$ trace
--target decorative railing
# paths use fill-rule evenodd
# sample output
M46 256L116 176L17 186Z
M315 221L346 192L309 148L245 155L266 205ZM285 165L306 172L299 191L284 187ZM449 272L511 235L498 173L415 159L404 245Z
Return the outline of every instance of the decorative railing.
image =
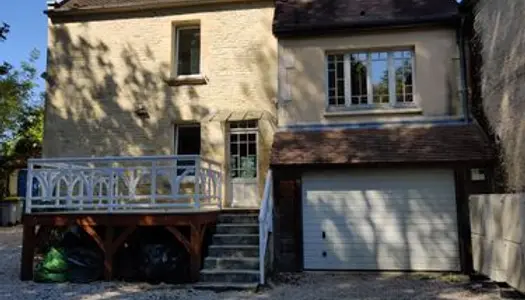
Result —
M28 163L26 205L25 209L26 213L51 211L105 211L115 213L142 210L188 208L200 209L206 207L221 208L222 177L221 165L216 162L192 155L177 156L110 157L80 158L31 159Z
M259 261L260 281L261 285L265 283L266 262L268 246L269 236L273 229L273 186L272 171L270 170L267 174L266 179L262 202L259 214Z

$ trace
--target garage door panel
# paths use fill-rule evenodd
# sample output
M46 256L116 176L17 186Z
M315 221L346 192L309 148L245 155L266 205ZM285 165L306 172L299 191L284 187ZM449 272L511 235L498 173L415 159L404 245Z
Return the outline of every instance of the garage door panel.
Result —
M360 228L379 227L383 227L385 230L391 227L397 228L400 227L414 227L414 225L422 226L424 228L430 226L436 229L446 229L455 227L456 220L455 211L452 211L438 215L434 215L427 217L423 216L419 216L415 213L411 216L401 216L399 217L395 215L386 217L384 215L374 214L369 217L353 217L354 213L347 214L348 219L344 219L344 217L333 219L328 219L329 214L323 218L309 218L303 222L304 227L319 228L324 228L327 226L335 226L339 228L359 226Z
M443 256L448 257L453 257L457 256L457 245L453 243L449 243L445 242L433 244L425 243L412 243L406 244L397 242L379 241L379 243L362 241L360 242L332 244L319 242L310 244L308 248L304 252L305 256L322 256L322 253L326 251L336 253L342 258L349 256L361 256L365 257L372 254L378 254L382 256L387 256L400 251L404 251L404 253L409 254L414 258L419 256L426 257L439 257Z
M317 258L309 257L308 260L311 261L310 269L326 270L348 270L347 265L353 265L352 270L403 270L426 271L447 271L459 269L459 262L454 262L448 259L436 258L430 258L417 260L411 259L409 263L408 258L403 259L391 257L375 259L364 260L360 257L352 260L348 260L343 263L337 258L322 260Z
M457 219L453 173L449 170L408 170L404 171L376 170L362 172L336 173L308 175L303 178L303 225L304 259L306 269L342 269L459 270L459 258L457 230ZM328 257L322 257L323 251Z
M356 229L350 230L336 230L329 232L325 231L323 236L323 231L311 232L306 233L302 236L310 243L328 242L335 243L349 243L348 240L352 242L359 242L359 240L368 241L399 243L403 242L420 243L436 243L434 244L446 243L457 244L457 235L446 230L429 230L425 231L411 228L410 229L404 230L400 229L396 231L392 231L383 229L373 230L374 229L360 230Z
M349 208L350 206L345 199L352 199L352 209L360 212L391 211L395 211L399 212L412 210L427 211L425 210L441 211L448 206L451 197L455 195L442 196L439 198L416 198L394 199L379 199L366 201L362 201L355 199L351 196L347 196L336 199L323 201L318 201L314 202L307 198L311 196L305 195L309 202L308 204L311 208L312 212L316 212L321 213L325 211L345 209ZM427 201L422 203L422 199Z

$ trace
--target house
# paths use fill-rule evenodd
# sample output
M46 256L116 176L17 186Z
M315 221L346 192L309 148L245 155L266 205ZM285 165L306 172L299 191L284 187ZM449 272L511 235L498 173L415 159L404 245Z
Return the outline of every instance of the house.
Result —
M163 226L189 252L191 259L191 279L221 283L227 275L257 284L259 276L257 213L263 194L276 122L277 60L277 40L271 31L274 3L270 0L132 0L125 1L66 0L49 2L47 84L43 158L30 160L28 166L28 182L37 181L38 189L27 196L21 278L32 279L35 244L46 239L50 227L79 225L94 239L105 255L105 280L114 277L113 259L118 248L140 226ZM216 233L208 252L205 236L212 233L217 223ZM224 270L232 265L241 270L236 274ZM231 258L241 254L241 259Z
M466 53L468 49L463 39L462 17L454 0L433 0L411 1L325 0L311 1L277 0L273 28L279 44L278 97L278 131L275 135L270 164L274 178L274 218L273 228L275 267L279 271L324 270L385 270L472 271L467 195L491 190L494 155L490 142L471 115L467 89Z
M471 115L465 66L466 46L463 39L460 14L455 0L315 0L138 0L118 1L68 0L49 8L48 94L42 159L28 161L28 182L39 181L39 190L27 196L21 274L23 279L31 279L35 244L46 237L46 228L79 224L97 243L105 255L105 279L112 279L113 258L120 245L140 226L163 226L190 254L192 279L213 285L242 287L264 281L265 271L270 264L277 271L328 270L398 270L471 271L467 197L470 193L491 190L494 155L491 145ZM204 237L213 227L216 231L209 246Z

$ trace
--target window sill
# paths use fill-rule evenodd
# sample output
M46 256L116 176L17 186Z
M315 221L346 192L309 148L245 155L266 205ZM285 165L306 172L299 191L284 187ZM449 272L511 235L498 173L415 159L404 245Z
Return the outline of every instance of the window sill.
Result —
M204 85L208 83L208 78L203 75L199 74L197 75L182 75L172 78L167 79L166 82L171 86L195 85Z
M348 116L371 115L380 115L403 114L415 114L422 113L422 109L415 107L413 108L388 108L366 109L342 110L326 111L324 114L325 117L336 117Z

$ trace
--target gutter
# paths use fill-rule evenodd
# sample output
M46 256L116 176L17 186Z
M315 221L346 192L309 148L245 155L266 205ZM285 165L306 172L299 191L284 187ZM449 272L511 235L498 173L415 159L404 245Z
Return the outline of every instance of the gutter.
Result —
M137 4L133 3L104 5L90 6L86 8L53 8L45 10L44 13L51 17L85 15L103 13L128 12L133 12L147 10L168 8L185 7L199 6L215 4L230 4L243 3L272 2L269 0L173 0L166 3L153 2L144 4Z
M284 125L278 127L277 132L293 132L316 131L320 131L340 129L376 129L403 126L454 126L463 125L469 122L468 118L460 117L423 117L419 118L413 118L402 120L394 120L376 121L344 123L312 123L310 124L306 123L302 124Z
M459 49L460 71L460 96L461 102L464 118L466 123L469 123L471 119L469 107L469 102L467 90L468 90L467 77L467 70L465 50L465 39L463 34L465 23L465 16L462 16L460 26L457 28L456 33L457 44Z

